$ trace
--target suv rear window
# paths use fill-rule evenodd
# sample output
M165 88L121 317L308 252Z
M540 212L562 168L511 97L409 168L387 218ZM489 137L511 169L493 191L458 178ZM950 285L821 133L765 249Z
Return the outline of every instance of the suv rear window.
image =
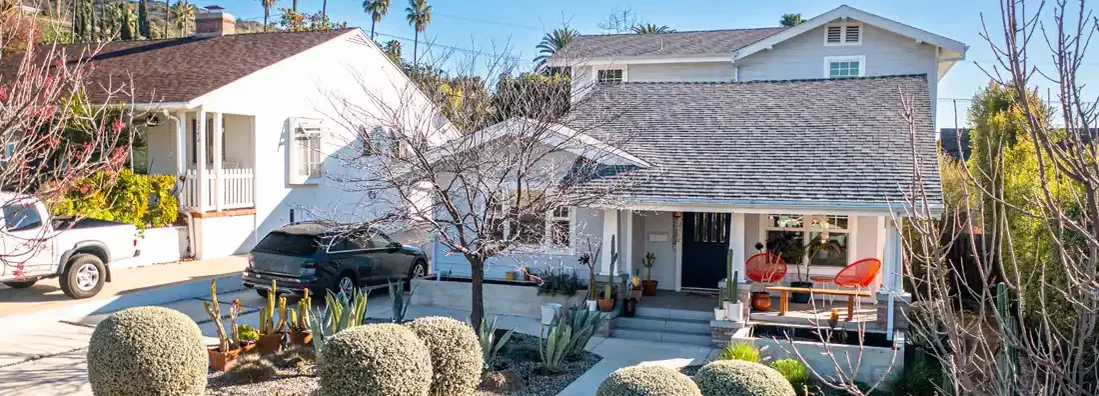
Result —
M318 237L305 235L295 235L278 232L271 232L254 248L257 250L293 254L311 254L317 251L320 245Z

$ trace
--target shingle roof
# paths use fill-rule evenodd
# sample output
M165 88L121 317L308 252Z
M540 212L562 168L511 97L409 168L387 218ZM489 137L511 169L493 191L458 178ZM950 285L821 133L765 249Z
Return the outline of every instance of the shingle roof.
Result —
M94 103L102 103L105 99L105 91L98 87L110 84L116 88L132 79L135 103L184 102L210 92L268 66L346 33L348 29L304 32L279 32L238 34L209 38L190 37L164 40L122 41L107 43L93 59L94 67L90 82L89 99ZM15 71L22 55L5 56L0 63L0 76ZM87 44L62 46L69 60L77 60L83 52L89 52Z
M656 56L685 56L696 55L731 54L736 50L783 30L779 27L763 28L678 32L655 34L630 34L582 35L577 38L556 55L555 58L579 59L597 57Z
M627 170L589 182L626 186L622 194L640 201L694 203L753 203L784 202L798 204L852 203L865 204L903 203L902 190L910 191L914 179L911 134L902 113L901 93L913 97L916 110L915 147L932 201L941 204L941 190L927 80L924 75L862 78L724 83L641 83L601 84L574 111L573 126L609 141L624 141L619 147L653 165L649 168ZM645 182L621 182L632 177Z

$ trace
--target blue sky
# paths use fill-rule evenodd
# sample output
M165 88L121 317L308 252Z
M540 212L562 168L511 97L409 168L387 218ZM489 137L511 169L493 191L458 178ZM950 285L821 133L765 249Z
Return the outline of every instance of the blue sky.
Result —
M695 0L659 1L604 1L428 0L433 7L433 19L426 32L428 40L440 45L495 54L510 45L509 53L526 64L536 55L535 46L545 32L561 26L563 22L585 34L601 33L599 23L617 7L629 7L641 21L664 25L679 30L698 30L777 26L780 15L791 12L800 13L807 19L845 4L968 44L967 61L957 63L939 83L939 112L937 119L939 128L954 126L953 99L957 98L959 122L965 124L965 110L973 94L989 80L977 65L992 66L995 61L988 44L980 37L982 12L992 30L999 25L999 0L889 0L865 1L849 0L841 2L777 0L752 3L751 7L740 6L740 0L709 1ZM394 36L411 39L414 31L405 20L407 1L393 0L390 13L376 28L381 42ZM347 21L350 26L360 26L369 31L369 17L361 10L361 0L328 0L329 16L336 21ZM239 18L262 20L263 10L259 1L223 0L220 4ZM299 11L315 12L320 10L321 0L299 0ZM1096 62L1088 62L1079 80L1085 83L1095 73ZM291 0L278 0L276 8L290 7ZM407 41L404 45L406 57L410 57L413 43ZM464 54L437 46L433 51ZM1051 67L1047 59L1039 59L1039 67ZM1043 97L1048 84L1038 84Z

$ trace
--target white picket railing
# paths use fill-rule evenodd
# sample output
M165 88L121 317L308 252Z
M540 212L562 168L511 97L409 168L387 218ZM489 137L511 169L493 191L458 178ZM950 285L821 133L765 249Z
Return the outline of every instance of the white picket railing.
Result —
M239 168L235 169L221 169L222 196L221 209L249 208L254 206L254 174L251 168ZM181 204L184 208L195 209L204 208L208 211L217 209L216 194L216 187L217 178L214 170L209 169L200 178L196 169L187 169L185 175L184 188L180 195ZM201 182L204 188L200 191L199 186Z

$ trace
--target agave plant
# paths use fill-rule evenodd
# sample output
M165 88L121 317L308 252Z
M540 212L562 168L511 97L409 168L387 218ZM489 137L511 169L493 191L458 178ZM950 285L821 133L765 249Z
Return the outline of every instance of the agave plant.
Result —
M390 298L392 306L392 319L394 323L400 323L404 322L407 310L412 299L405 299L404 292L404 282L401 281L393 282L387 280Z
M573 331L570 323L565 320L555 320L553 324L543 333L539 343L539 353L543 368L551 372L556 372L560 370L561 364L566 356L572 351L576 340L573 335ZM559 319L563 319L559 315Z
M568 312L567 320L570 326L573 338L570 349L567 353L568 356L574 356L583 351L590 339L598 330L602 322L602 317L600 313L595 311L590 311L583 307L571 307Z
M488 322L485 318L482 318L480 329L479 338L483 354L484 366L486 370L491 370L493 366L492 364L499 350L509 341L515 330L510 330L506 332L498 339L496 339L496 317L492 322Z
M328 290L326 297L326 306L324 310L307 310L309 317L307 321L313 337L314 348L319 352L327 339L344 330L363 324L366 317L367 305L367 293L362 290L356 290L350 298L345 293L335 294Z

